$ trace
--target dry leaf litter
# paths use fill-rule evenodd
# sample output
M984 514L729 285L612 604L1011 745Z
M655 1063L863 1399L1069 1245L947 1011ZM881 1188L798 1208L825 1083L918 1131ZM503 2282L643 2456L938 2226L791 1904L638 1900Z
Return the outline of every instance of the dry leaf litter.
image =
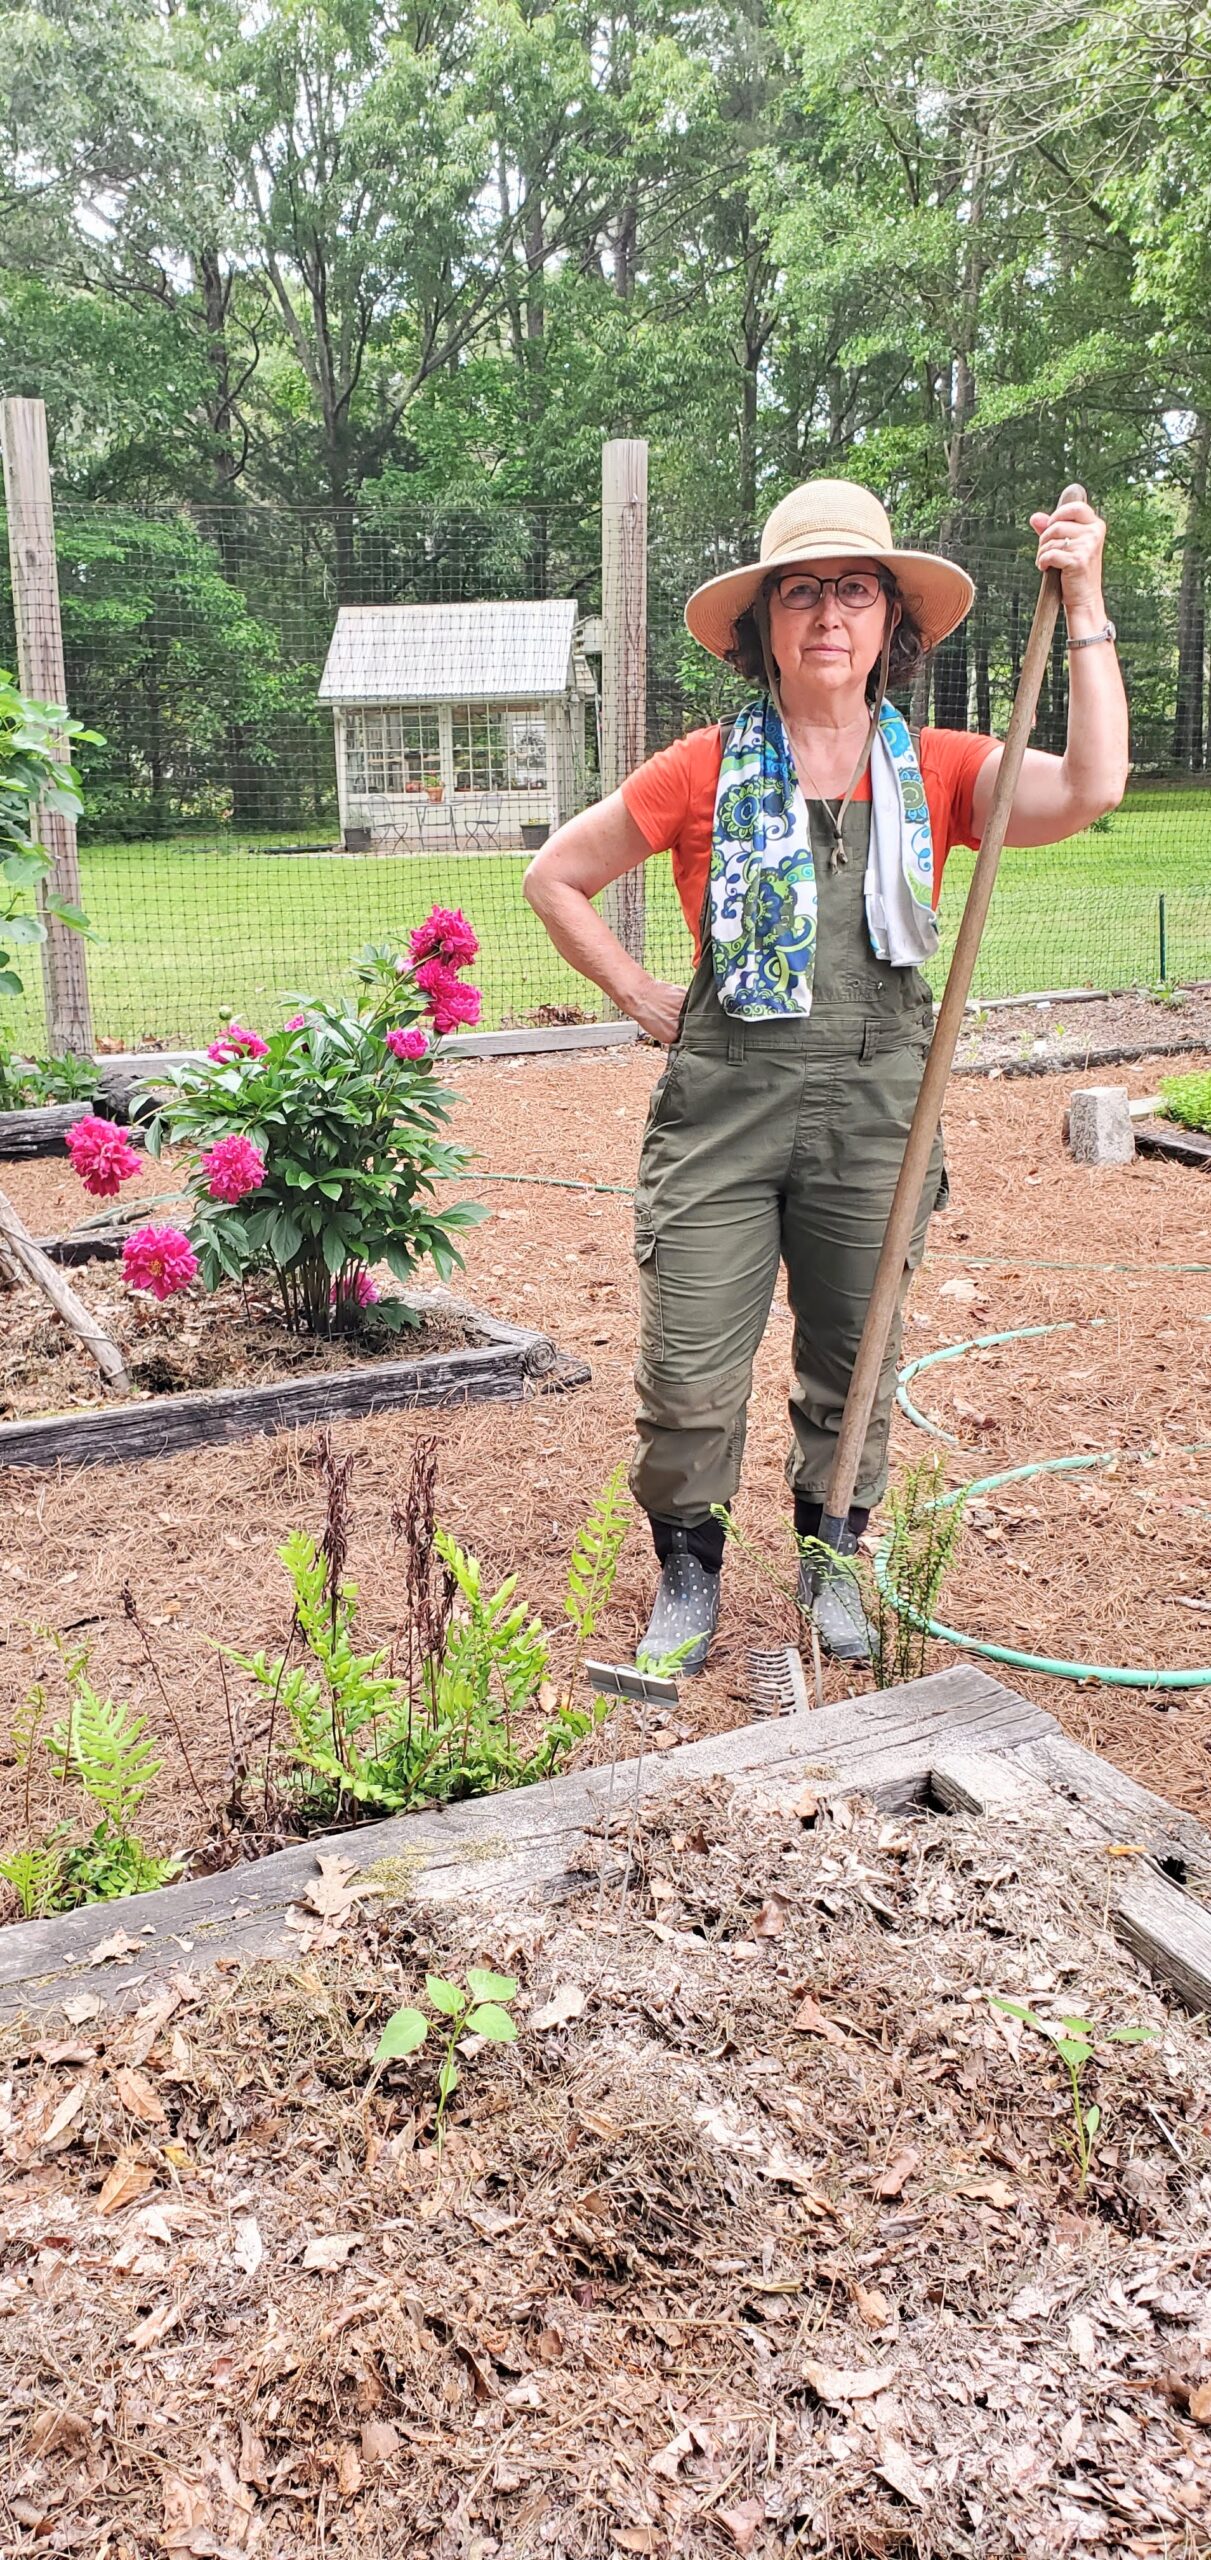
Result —
M309 1899L332 1937L290 1967L172 1978L119 2019L87 1987L2 2038L5 2256L0 2283L7 2548L141 2560L147 2555L417 2555L417 2560L613 2560L613 2555L1027 2555L1152 2560L1207 2551L1211 2468L1211 2080L1204 2028L1167 2007L1106 1934L1104 1857L1033 1824L885 1815L805 1789L779 1800L714 1781L588 1842L559 1909L513 1910L506 1921L360 1903L351 1871L330 1858ZM478 1959L518 1974L519 2042L467 2053L440 2164L434 2154L432 2049L372 2083L371 2056L387 2016L435 1969L458 1975ZM1157 2042L1112 2052L1088 2083L1104 2108L1103 2137L1083 2203L1063 2143L1068 2106L1055 2063L987 2002L992 1990L1158 2032Z

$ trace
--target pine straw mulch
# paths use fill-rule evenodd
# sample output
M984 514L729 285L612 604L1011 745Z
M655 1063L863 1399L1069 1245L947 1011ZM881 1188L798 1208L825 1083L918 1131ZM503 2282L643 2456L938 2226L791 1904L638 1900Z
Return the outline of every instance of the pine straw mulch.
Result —
M984 1332L1072 1319L1078 1331L926 1373L916 1394L963 1442L947 1463L951 1482L1041 1457L1144 1441L1161 1425L1171 1442L1207 1437L1211 1293L1211 1186L1204 1175L1158 1161L1088 1172L1067 1160L1059 1131L1070 1088L1062 1078L959 1082L946 1118L954 1210L935 1222L905 1323L905 1357ZM350 1568L360 1586L367 1639L387 1641L399 1617L399 1559L389 1524L419 1432L440 1440L439 1515L498 1579L516 1568L524 1597L558 1630L568 1548L595 1489L630 1448L636 1296L626 1197L543 1188L528 1178L546 1171L589 1183L630 1185L656 1056L645 1049L461 1067L456 1129L490 1171L528 1179L482 1186L492 1216L467 1238L466 1296L492 1314L540 1329L593 1364L591 1388L523 1403L390 1415L335 1428L338 1449L357 1452ZM41 1628L58 1627L91 1646L93 1680L144 1709L166 1746L166 1768L148 1822L149 1844L166 1853L180 1845L185 1778L121 1591L131 1582L204 1788L218 1800L231 1748L212 1640L280 1652L290 1619L287 1587L275 1551L291 1526L319 1527L322 1497L303 1432L122 1468L0 1477L0 1715L6 1722L34 1676L55 1668ZM1199 1546L1201 1514L1166 1507L1211 1498L1211 1464L1169 1458L1148 1470L1035 1481L988 1497L994 1520L968 1532L942 1606L949 1621L1047 1655L1167 1663L1211 1658L1211 1618L1178 1599L1211 1601L1211 1540ZM1016 1671L1005 1676L1134 1776L1206 1820L1211 1811L1211 1691L1174 1697L1080 1687ZM685 1685L671 1739L722 1729L748 1713L747 1646L792 1631L791 1617L736 1557L727 1566L721 1631L707 1677ZM768 1550L784 1538L788 1310L779 1294L757 1364L738 1521ZM596 1645L608 1658L633 1658L654 1578L642 1524L634 1525ZM6 1167L6 1186L36 1232L76 1222L80 1190L64 1164ZM893 1471L900 1472L929 1445L899 1412L893 1424ZM18 1820L19 1773L0 1766L0 1830ZM1114 1072L1137 1095L1156 1091L1156 1058ZM635 1747L621 1709L599 1747ZM825 1676L830 1699L856 1685L835 1666Z
M169 1980L134 2016L112 2019L89 1990L2 2036L7 2241L1 2280L7 2548L133 2560L159 2553L293 2560L309 2552L446 2560L614 2560L614 2555L1060 2555L1141 2560L1204 2552L1211 2483L1211 2080L1205 2033L1143 1984L1104 1929L1104 1863L1030 1824L881 1818L854 1800L818 1809L809 1788L779 1803L714 1782L587 1847L583 1890L559 1913L428 1917L406 1904L330 1924L291 1966ZM369 2061L385 2019L433 1967L458 1973L477 1958L521 1977L519 2042L467 2059L439 2174L433 2143L434 2060L423 2055L371 2089ZM1105 2134L1084 2202L1062 2142L1069 2113L1054 2063L986 2002L993 1990L1159 2033L1096 2067Z

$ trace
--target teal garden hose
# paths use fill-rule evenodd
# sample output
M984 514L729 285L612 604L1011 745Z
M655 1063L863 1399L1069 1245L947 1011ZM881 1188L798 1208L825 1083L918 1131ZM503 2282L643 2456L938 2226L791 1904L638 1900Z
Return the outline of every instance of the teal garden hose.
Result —
M920 1631L938 1641L1009 1668L1037 1672L1059 1679L1146 1691L1190 1691L1211 1688L1211 1666L1178 1671L1140 1669L1049 1657L975 1638L936 1619L920 1615L892 1589L887 1566L892 1537L889 1532L877 1549L873 1571L886 1604ZM918 1407L909 1393L910 1384L922 1371L984 1348L1079 1329L1079 1318L982 1335L929 1352L903 1366L897 1381L897 1401L914 1426L955 1447L957 1437ZM930 1256L934 1260L952 1260L974 1269L1037 1270L1183 1276L1211 1273L1211 1264L1066 1260L1044 1259L1023 1255L983 1256L943 1253ZM939 1498L933 1509L946 1510L968 1496L979 1496L1009 1483L1123 1463L1139 1463L1143 1453L1106 1451L1041 1460L969 1482ZM470 1179L560 1189L576 1193L632 1198L632 1186L526 1173L479 1172ZM1188 1444L1179 1454L1211 1454L1211 1443ZM1101 1327L1110 1320L1092 1317L1090 1326ZM1211 1323L1211 1316L1194 1320Z

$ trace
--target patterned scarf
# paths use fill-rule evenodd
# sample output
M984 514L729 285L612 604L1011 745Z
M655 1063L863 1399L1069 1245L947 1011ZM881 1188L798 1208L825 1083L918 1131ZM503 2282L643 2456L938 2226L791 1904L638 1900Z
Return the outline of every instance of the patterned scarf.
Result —
M807 809L780 715L764 694L741 709L724 744L715 806L711 859L710 924L716 988L724 1012L752 1020L810 1014L817 924L817 888ZM938 950L938 936L932 908L933 854L928 805L910 732L900 713L884 698L871 759L871 839L864 891L868 928L875 955L899 967L915 966Z

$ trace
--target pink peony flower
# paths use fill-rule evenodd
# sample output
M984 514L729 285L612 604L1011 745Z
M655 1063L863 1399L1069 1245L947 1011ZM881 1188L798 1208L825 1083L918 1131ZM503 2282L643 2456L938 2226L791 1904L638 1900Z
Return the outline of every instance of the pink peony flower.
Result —
M73 1167L89 1194L101 1198L116 1197L122 1184L140 1171L140 1156L116 1125L100 1117L84 1116L67 1131L66 1143Z
M440 958L434 956L415 970L415 982L426 994L436 1033L441 1036L462 1026L473 1027L479 1020L482 1002L481 991L459 979L456 971Z
M251 1060L259 1059L268 1054L268 1045L259 1035L232 1020L228 1025L225 1033L208 1047L206 1056L216 1063L225 1064L237 1063L244 1058Z
M479 945L474 930L462 911L435 907L427 919L410 935L410 949L414 963L434 954L456 969L469 964L477 956Z
M160 1302L187 1288L197 1273L198 1261L187 1236L177 1228L149 1224L129 1236L123 1250L123 1275L129 1287L150 1292Z
M233 1135L219 1141L200 1157L201 1170L207 1177L209 1197L233 1206L263 1183L266 1170L265 1156L253 1141L242 1135Z
M415 1061L427 1054L429 1043L427 1036L417 1025L406 1029L394 1029L386 1034L386 1047L397 1058Z
M360 1308L365 1308L379 1302L380 1293L369 1272L364 1266L359 1266L352 1280L346 1278L339 1284L334 1280L330 1286L329 1305L335 1310L339 1302L354 1303Z

